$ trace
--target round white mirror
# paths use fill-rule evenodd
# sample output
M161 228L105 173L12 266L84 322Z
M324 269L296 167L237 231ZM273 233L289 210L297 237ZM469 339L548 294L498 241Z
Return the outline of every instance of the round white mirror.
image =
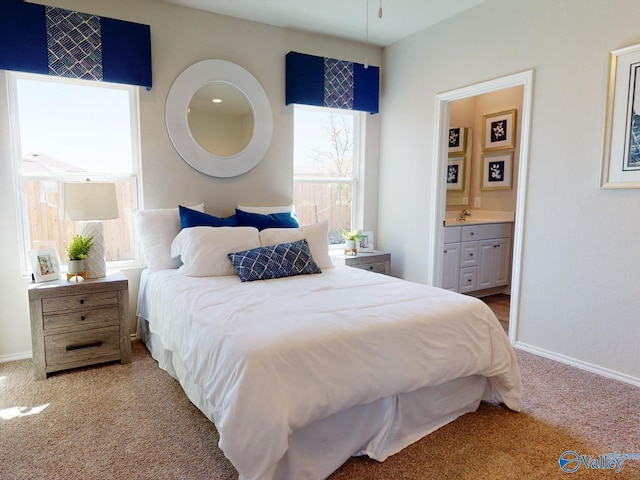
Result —
M220 82L211 82L202 86L194 95L188 105L188 127L195 141L205 150L215 155L224 157L236 155L246 148L253 134L253 112L247 98L234 86Z
M214 177L233 177L243 174L255 167L263 158L269 147L273 130L273 122L271 106L263 88L251 74L240 66L224 60L205 60L189 67L179 75L169 91L166 106L166 124L171 141L182 158L196 170Z

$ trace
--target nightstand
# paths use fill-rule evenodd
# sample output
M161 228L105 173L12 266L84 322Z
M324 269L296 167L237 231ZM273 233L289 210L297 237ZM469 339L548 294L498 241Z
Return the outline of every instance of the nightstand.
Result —
M333 255L331 257L335 264L345 265L387 275L390 274L390 253L379 251L375 251L373 252L358 252L357 256Z
M128 316L128 280L120 271L102 278L76 281L60 280L30 285L28 292L30 312L34 375L36 380L46 379L48 373L83 366L118 360L122 363L131 363L131 349Z

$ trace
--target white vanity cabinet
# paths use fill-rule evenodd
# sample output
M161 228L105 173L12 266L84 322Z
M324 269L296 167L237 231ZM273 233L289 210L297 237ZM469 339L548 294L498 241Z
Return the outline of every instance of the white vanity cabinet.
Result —
M460 241L461 227L450 227L445 228L444 245L444 263L442 284L442 288L455 291L458 291L460 268Z
M501 223L490 223L454 226L445 227L444 263L442 288L464 293L468 293L508 285L511 260L511 253L512 223L508 222ZM456 265L456 256L458 261Z

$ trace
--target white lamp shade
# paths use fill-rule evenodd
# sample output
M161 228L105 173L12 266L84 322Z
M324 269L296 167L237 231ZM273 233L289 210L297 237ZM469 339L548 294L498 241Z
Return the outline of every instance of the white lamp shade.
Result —
M119 217L117 200L115 187L115 183L97 182L89 182L63 183L63 198L65 218L74 221L92 221L114 219Z

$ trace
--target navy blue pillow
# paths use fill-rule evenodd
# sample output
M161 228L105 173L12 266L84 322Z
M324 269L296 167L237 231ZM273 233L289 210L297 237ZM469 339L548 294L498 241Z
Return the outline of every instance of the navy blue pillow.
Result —
M268 228L297 228L300 226L295 214L291 212L267 214L263 214L251 213L236 209L236 216L239 226L252 226L260 230Z
M312 257L307 241L303 239L295 242L285 243L233 253L227 255L237 272L242 282L278 278L306 274L322 273Z
M179 213L181 225L182 228L187 228L201 226L221 227L224 226L238 226L238 222L235 215L223 218L218 217L194 210L184 207L179 205Z

